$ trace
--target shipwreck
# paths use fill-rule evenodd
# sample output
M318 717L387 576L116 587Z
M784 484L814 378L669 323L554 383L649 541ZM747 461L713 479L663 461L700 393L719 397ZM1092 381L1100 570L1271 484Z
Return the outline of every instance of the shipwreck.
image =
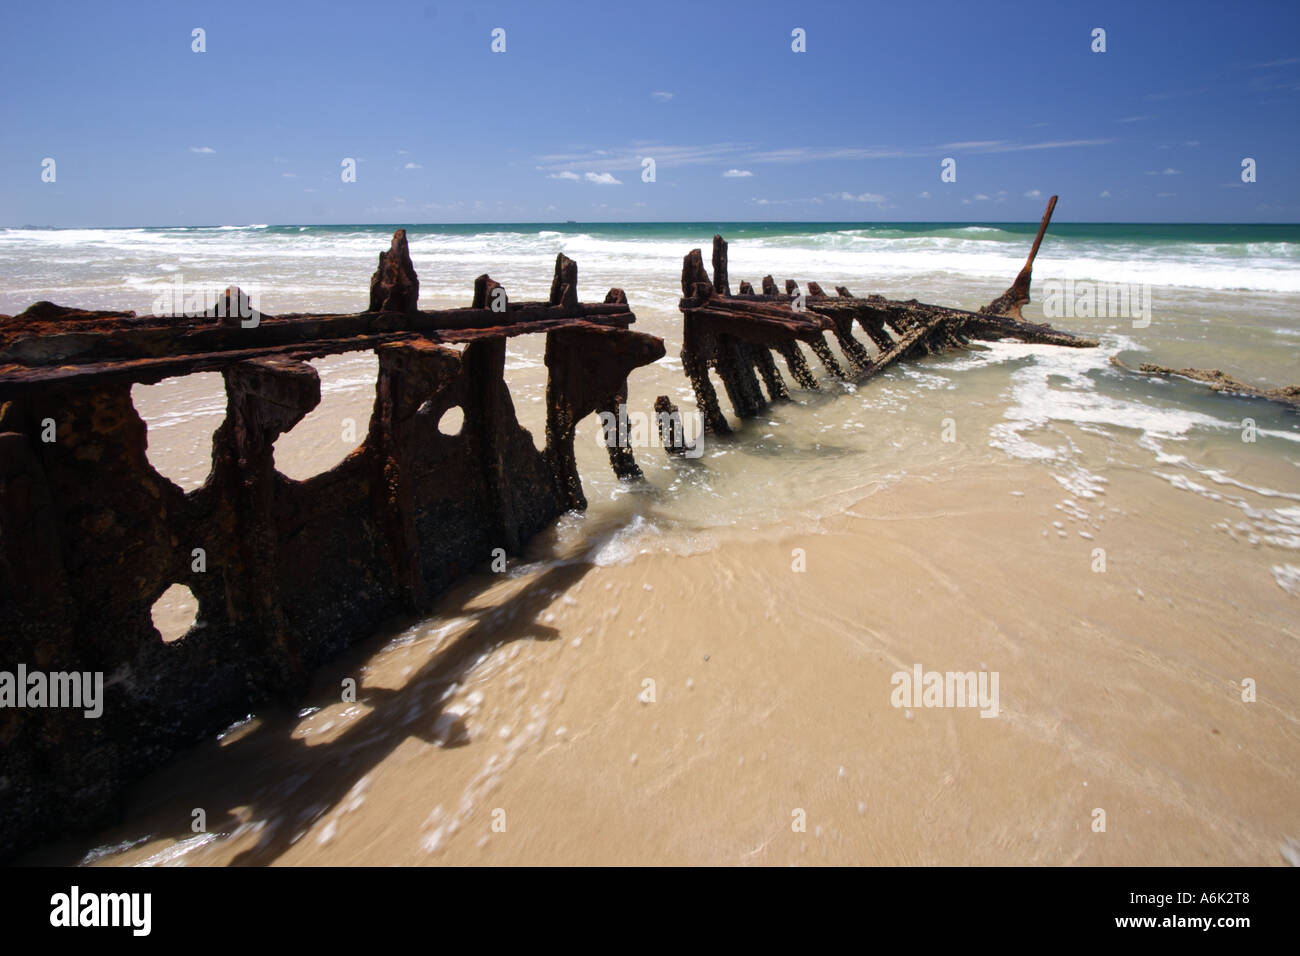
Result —
M1097 341L1024 320L1020 310L1029 302L1033 265L1058 199L1054 195L1049 201L1023 269L1005 292L976 312L922 303L916 300L894 301L875 295L856 297L842 284L831 297L817 282L808 282L806 292L791 278L780 288L771 275L763 276L758 294L749 282L741 281L737 294L731 294L727 243L720 234L713 238L711 279L698 248L685 255L681 277L683 325L682 364L691 383L705 434L726 435L732 430L720 406L710 371L721 381L735 416L742 420L756 416L771 402L791 400L790 390L774 358L780 357L797 387L813 390L821 387L800 346L807 346L832 379L862 383L898 362L969 345L971 339L995 340L1004 338L1071 347L1097 347ZM680 415L666 396L660 396L655 406L661 415ZM833 335L845 361L840 363L826 338ZM874 352L854 334L855 324L872 344Z
M625 404L628 374L665 354L662 339L629 329L635 319L621 290L611 289L601 304L579 302L576 262L558 255L548 301L515 303L489 275L479 276L468 308L421 312L405 231L398 230L371 281L368 309L354 314L257 314L235 287L200 316L91 312L39 302L17 316L0 316L0 661L46 674L105 674L101 715L88 720L81 709L4 707L0 714L0 859L71 829L104 825L125 785L271 699L293 699L317 663L374 633L383 620L427 609L452 581L487 564L498 548L510 555L563 512L587 506L574 456L575 427L584 417ZM376 395L365 439L341 464L304 482L290 480L274 468L273 443L320 402L322 388L311 358L373 348L379 359ZM214 370L224 377L228 412L213 438L211 471L202 487L187 493L149 465L146 425L132 404L131 385ZM519 423L503 376L507 338L545 334L546 424L542 451ZM199 601L198 623L178 641L162 642L150 610L166 588L186 585ZM611 465L624 478L639 475L631 447L610 447ZM443 413L458 405L464 424L451 436L438 428Z
M259 314L239 288L230 287L198 315L89 311L38 302L17 316L0 316L0 671L91 677L82 707L0 706L0 859L72 830L89 830L111 822L125 787L181 751L269 702L300 695L314 666L374 633L381 622L428 611L449 585L501 553L512 554L564 512L587 507L574 455L575 428L591 413L610 421L626 413L628 375L665 355L662 339L630 329L635 318L622 291L612 288L600 304L579 301L576 262L559 254L547 301L513 302L499 283L482 274L468 307L424 312L404 230L396 231L371 280L367 309L347 314ZM1003 336L1081 348L1097 343L1023 320L1036 255L1056 202L1052 197L1022 271L1005 293L977 312L821 288L763 277L759 293L747 281L731 294L725 239L714 237L711 277L697 248L685 257L682 275L682 360L708 434L731 433L709 374L716 375L740 420L792 396L776 357L799 389L821 388L801 348L807 347L833 379L864 382L898 362ZM272 445L321 402L321 382L309 359L373 349L380 371L365 440L340 464L303 482L276 471ZM220 372L226 392L226 417L213 436L210 473L202 486L188 493L153 468L146 457L147 427L132 403L131 386L199 372ZM545 335L546 423L542 449L518 422L503 372L509 337ZM151 621L152 605L174 583L188 587L198 600L197 623L178 640L165 643ZM678 409L664 396L654 404L668 452L688 456ZM622 480L642 477L624 428L608 444L611 467ZM452 435L439 427L444 414L458 406L464 424Z

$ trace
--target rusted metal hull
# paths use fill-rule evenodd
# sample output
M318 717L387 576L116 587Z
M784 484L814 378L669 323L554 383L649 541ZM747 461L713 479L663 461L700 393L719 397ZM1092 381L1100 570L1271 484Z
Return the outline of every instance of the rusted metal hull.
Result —
M268 701L295 697L317 663L374 633L379 622L428 609L451 582L488 563L498 548L511 555L566 510L586 507L573 453L575 425L588 414L618 406L630 372L663 356L662 340L627 329L634 319L621 293L606 304L585 307L577 300L576 265L561 255L551 302L516 305L493 292L497 284L482 276L473 309L416 312L418 285L400 232L372 280L371 303L386 311L320 316L262 316L256 328L214 317L141 318L39 305L20 317L0 317L0 667L105 674L103 716L87 719L79 709L0 709L0 859L62 832L92 828L111 819L125 784ZM373 347L380 360L375 400L365 439L341 464L306 481L291 480L275 470L272 445L320 402L320 381L308 358ZM228 401L226 418L213 436L212 471L203 486L187 494L146 460L147 430L131 401L131 385L206 369L222 371ZM547 425L542 451L519 423L503 374L508 336L546 334ZM199 601L198 623L179 641L164 644L151 619L152 604L174 582L188 586ZM439 432L438 419L454 405L463 410L463 425L455 436ZM610 449L627 472L631 449ZM195 549L202 549L205 569L196 571Z
M994 339L1013 337L1026 341L1074 347L1095 347L1098 342L1021 319L1020 309L1028 302L1033 263L1057 200L1052 196L1025 265L1011 287L978 313L910 301L891 301L880 296L854 297L845 286L836 286L837 296L827 296L816 282L809 282L806 295L793 280L786 280L783 295L771 275L762 278L762 294L755 294L751 283L741 282L739 295L730 294L726 241L718 234L713 240L713 278L706 272L700 250L693 250L684 258L682 276L683 368L692 384L705 433L726 434L732 432L710 378L710 371L720 379L737 418L753 418L772 402L789 400L791 394L773 358L780 355L799 388L820 388L799 347L806 344L832 378L862 383L896 363L967 344L969 338ZM848 367L839 362L825 337L833 335ZM855 323L875 347L875 354L853 334Z

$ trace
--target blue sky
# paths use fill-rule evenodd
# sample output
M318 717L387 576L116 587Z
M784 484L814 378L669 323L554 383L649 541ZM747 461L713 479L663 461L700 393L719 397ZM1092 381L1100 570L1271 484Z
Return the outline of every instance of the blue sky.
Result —
M1171 221L1300 222L1300 3L1121 2L1062 3L622 3L176 2L114 4L96 1L8 5L0 64L0 225L81 226L658 220L1009 221L1037 219L1047 194L1061 194L1060 221ZM1244 157L1256 159L1257 182L1240 181ZM941 182L941 160L956 159L956 182ZM357 159L357 182L341 181L342 161ZM1093 29L1106 30L1106 53L1091 52ZM192 29L206 31L206 53L192 52ZM791 51L793 29L806 31L806 53ZM505 29L505 53L491 50L494 28ZM644 158L655 159L655 182L642 182ZM55 182L41 181L45 158L55 159Z

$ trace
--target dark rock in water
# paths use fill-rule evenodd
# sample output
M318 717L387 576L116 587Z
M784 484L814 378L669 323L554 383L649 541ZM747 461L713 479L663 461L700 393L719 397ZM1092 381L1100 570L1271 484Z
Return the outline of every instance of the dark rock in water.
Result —
M369 308L370 312L414 312L418 310L419 284L409 253L406 232L403 228L394 232L390 250L380 253L378 267L371 279Z

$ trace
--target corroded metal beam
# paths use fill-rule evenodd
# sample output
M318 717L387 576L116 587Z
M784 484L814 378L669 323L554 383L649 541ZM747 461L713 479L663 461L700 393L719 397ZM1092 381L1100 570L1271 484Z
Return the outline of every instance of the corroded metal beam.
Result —
M781 354L797 384L804 389L819 387L799 348L800 342L810 348L833 378L862 382L897 362L968 345L970 338L991 339L1015 337L1023 341L1077 347L1095 347L1096 341L1023 320L1019 309L1028 302L1033 265L1057 200L1051 197L1025 264L1009 290L977 312L926 304L915 300L897 301L878 296L856 297L843 285L835 286L837 296L828 296L818 282L808 282L805 296L794 279L785 279L783 295L771 274L761 278L762 294L755 294L751 284L742 280L738 296L729 293L727 244L720 235L713 239L713 277L710 281L698 248L684 257L682 277L683 367L691 381L707 432L725 434L731 430L708 376L710 368L720 377L736 415L743 419L758 415L769 401L789 397L771 356ZM824 335L833 334L849 367L847 371L840 364ZM877 349L874 356L852 333L856 322ZM760 371L769 390L766 400L758 388L754 370Z
M0 317L0 667L108 674L100 719L58 708L0 710L4 765L0 770L0 859L48 836L103 824L128 783L269 700L293 699L318 663L374 633L379 621L426 610L451 583L501 554L513 554L562 513L586 505L574 458L575 426L590 413L625 400L628 375L664 355L662 339L629 330L635 318L618 289L593 306L577 300L577 264L560 255L547 303L514 303L490 276L479 276L469 309L418 310L418 282L400 229L370 282L370 310L351 314L252 315L242 292L231 288L204 315L156 316L84 311L39 303L15 317ZM320 403L320 379L307 358L373 348L380 365L368 431L344 462L303 482L276 471L272 446ZM212 438L212 470L202 487L187 493L155 470L146 457L147 429L131 401L131 385L199 371L223 373L227 416ZM518 421L503 371L509 336L546 334L546 442L541 451ZM150 610L169 585L187 585L199 602L197 624L179 640L163 644ZM622 478L637 470L630 448L618 447L610 458ZM464 413L459 432L443 433L439 421L453 407Z

